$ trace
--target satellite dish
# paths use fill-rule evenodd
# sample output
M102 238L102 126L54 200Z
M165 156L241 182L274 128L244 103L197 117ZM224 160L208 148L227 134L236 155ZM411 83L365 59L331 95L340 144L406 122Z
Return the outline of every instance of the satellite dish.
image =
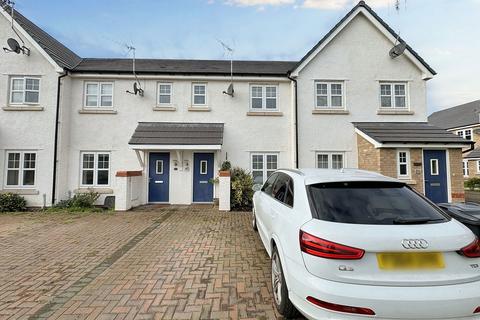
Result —
M223 91L223 93L232 97L234 96L234 87L232 82L228 87L226 91Z
M12 38L9 38L7 41L7 43L11 51L16 53L19 54L22 50L22 48L16 39Z
M393 59L403 54L406 49L407 46L405 42L400 42L400 43L394 46L389 52L390 57Z
M141 88L139 83L135 82L133 85L133 91L131 91L127 90L126 92L130 94L138 95L143 97L144 93L144 90Z

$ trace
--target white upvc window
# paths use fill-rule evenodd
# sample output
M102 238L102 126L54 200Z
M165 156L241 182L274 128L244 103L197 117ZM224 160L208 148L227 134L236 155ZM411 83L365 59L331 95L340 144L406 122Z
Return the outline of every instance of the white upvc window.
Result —
M84 92L84 108L113 108L113 82L86 82Z
M162 82L158 83L158 99L157 103L160 105L171 105L172 103L172 87L173 89L172 83L171 83Z
M397 153L397 174L398 178L405 179L411 178L410 177L410 152L407 150L398 150ZM438 168L438 163L437 165L437 170Z
M36 171L37 153L33 151L7 151L6 156L5 186L8 188L16 187L14 188L31 188L35 186L36 176Z
M278 85L262 84L250 84L250 109L253 111L273 111L278 110Z
M86 151L81 153L81 168L80 185L86 187L101 187L108 186L110 181L110 152L88 152Z
M477 173L480 173L480 160L478 160L476 161Z
M344 82L336 81L335 82L329 81L315 81L315 107L318 109L324 109L328 108L339 109L345 109L345 101Z
M192 105L197 106L203 106L207 105L207 84L205 83L193 83L192 86Z
M469 177L469 173L468 160L464 160L462 161L463 165L463 176L465 177Z
M278 169L278 153L251 153L251 171L253 178L255 184L259 184L263 185L263 184L274 171Z
M408 109L408 87L406 82L396 82L390 83L384 82L380 82L380 108Z
M465 129L463 130L458 130L457 129L456 134L465 139L468 140L472 141L473 140L472 129Z
M40 84L40 79L33 77L18 77L16 76L11 78L10 91L10 105L27 105L31 104L34 105L39 104Z
M345 164L345 154L342 152L317 152L316 155L316 167L322 169L340 169L344 168Z

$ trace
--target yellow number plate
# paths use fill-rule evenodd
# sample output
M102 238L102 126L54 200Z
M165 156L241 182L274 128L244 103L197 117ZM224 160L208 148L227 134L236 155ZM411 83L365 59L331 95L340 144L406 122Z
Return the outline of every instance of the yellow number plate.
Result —
M412 252L410 253L378 253L377 256L378 264L380 269L389 270L407 270L430 269L441 269L445 268L444 258L442 253L432 252Z

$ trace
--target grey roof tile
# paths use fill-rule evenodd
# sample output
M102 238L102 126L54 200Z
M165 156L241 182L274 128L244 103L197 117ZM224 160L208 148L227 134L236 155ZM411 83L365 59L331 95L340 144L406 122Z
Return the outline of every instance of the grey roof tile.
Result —
M428 122L431 124L445 129L449 129L458 127L467 126L480 123L480 100L476 100L471 102L450 108L438 111L431 114L428 118Z
M477 147L466 155L463 157L466 159L476 158L480 159L480 147Z
M81 58L69 49L36 25L16 10L14 10L14 19L39 45L61 68L73 69L81 60ZM4 8L7 13L11 15L11 9L5 5L4 1L0 1L0 6Z
M192 123L170 122L140 122L134 132L129 142L132 145L223 145L223 137L224 123Z
M431 143L452 144L473 144L473 142L467 140L444 129L436 127L424 122L356 122L353 123L355 127L379 143L396 143L413 144L418 143L427 144Z

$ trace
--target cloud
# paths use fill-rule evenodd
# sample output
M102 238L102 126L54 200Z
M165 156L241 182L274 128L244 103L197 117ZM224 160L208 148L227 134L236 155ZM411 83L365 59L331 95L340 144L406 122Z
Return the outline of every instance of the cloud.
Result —
M274 6L289 5L294 4L296 0L228 0L224 2L229 5L242 6L258 6L263 7L268 5L269 6Z
M355 0L304 0L302 7L306 8L310 8L328 10L339 10L352 7L359 2ZM367 0L366 3L371 6L376 8L389 6L394 7L396 0Z

